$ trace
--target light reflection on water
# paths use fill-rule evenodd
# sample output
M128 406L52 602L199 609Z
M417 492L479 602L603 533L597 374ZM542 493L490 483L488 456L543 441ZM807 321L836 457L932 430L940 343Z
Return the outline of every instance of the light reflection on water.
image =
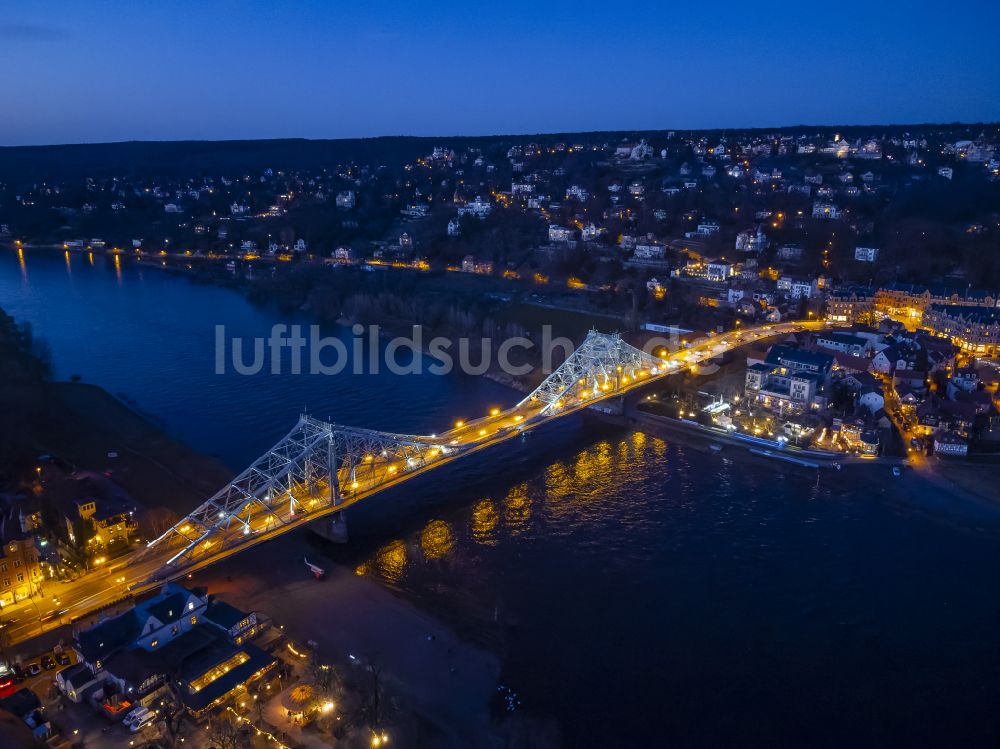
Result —
M393 585L404 584L409 573L429 562L459 557L470 546L495 546L522 535L535 536L542 532L556 536L577 531L601 522L610 498L629 493L631 484L656 461L656 471L669 471L668 463L662 460L668 450L666 441L640 432L631 432L613 440L602 439L563 460L555 460L530 480L514 484L501 493L476 498L465 507L454 510L448 519L432 518L405 540L396 539L383 544L356 566L358 574L371 575ZM622 523L633 522L627 513L616 521Z

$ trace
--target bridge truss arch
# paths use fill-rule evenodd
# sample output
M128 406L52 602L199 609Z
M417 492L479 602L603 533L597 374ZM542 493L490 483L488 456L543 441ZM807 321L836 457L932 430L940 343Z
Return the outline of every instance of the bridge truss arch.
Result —
M181 568L193 565L203 558L215 558L227 550L246 545L332 511L358 493L371 493L417 469L422 469L458 449L434 438L397 434L333 424L303 414L294 428L269 450L212 497L147 545L136 561L161 553L165 546L175 552L164 561L164 567Z
M527 397L518 406L534 401L542 404L542 415L554 414L573 401L604 398L628 388L630 384L647 377L659 374L663 361L626 343L618 333L604 334L591 330L581 345Z

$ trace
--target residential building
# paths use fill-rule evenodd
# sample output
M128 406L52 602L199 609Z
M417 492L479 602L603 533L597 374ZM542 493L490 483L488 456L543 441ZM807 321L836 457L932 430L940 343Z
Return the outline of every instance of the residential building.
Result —
M857 356L861 356L865 354L870 350L871 342L866 338L845 333L832 332L817 335L816 340L816 345L829 350L848 353Z
M705 276L708 280L717 281L724 281L730 278L734 275L734 268L733 264L722 260L714 260L705 264Z
M484 220L490 213L492 209L492 205L488 201L484 201L479 195L474 200L463 205L457 207L459 217L466 215L471 215Z
M777 255L779 259L790 261L797 261L801 260L803 253L803 249L800 245L794 244L788 244L780 247L777 252Z
M841 218L841 211L839 207L832 203L820 201L816 201L813 205L812 212L812 217L827 220L837 220Z
M875 290L874 301L875 310L878 315L911 325L920 325L925 310L933 304L980 307L996 307L999 301L995 294L967 289L961 290L921 285L890 284Z
M39 558L34 539L22 529L18 508L13 505L0 514L0 541L3 545L0 551L0 608L28 598L39 593L42 582Z
M569 242L573 240L575 233L573 229L568 228L557 225L550 225L548 229L548 237L550 242Z
M756 232L750 231L744 231L737 234L735 245L735 250L751 254L759 254L767 247L767 240L766 236L758 225Z
M124 613L76 633L74 645L81 663L99 684L101 707L111 716L119 714L122 701L147 705L153 702L171 679L187 711L197 718L205 715L247 684L261 678L278 664L276 659L248 642L260 629L256 614L246 614L209 596L204 589L187 589L169 582L157 595ZM55 682L68 696L87 682L87 676L74 665Z
M923 311L922 322L923 326L934 334L948 339L966 353L979 356L994 357L1000 353L1000 308L994 307L990 308L977 306L933 304Z
M948 457L966 457L968 453L968 442L953 432L947 431L943 431L934 434L934 439L933 441L935 454Z
M855 260L862 262L874 263L879 255L879 248L859 246L855 248Z
M477 262L473 255L468 255L463 258L461 266L461 271L468 273L472 273L484 275L492 275L493 271L493 263L489 261L481 262Z
M826 404L825 391L834 358L827 354L802 350L785 345L773 345L764 362L749 366L746 373L745 386L747 395L765 408L781 413L796 413L818 409Z
M664 258L666 249L664 245L656 242L647 242L636 243L634 253L634 257L640 259L660 259Z
M827 312L827 319L830 323L849 325L859 322L870 322L874 311L874 296L866 290L831 291L826 300Z
M789 276L782 276L776 283L776 288L780 291L785 292L787 296L794 299L811 298L816 294L818 290L816 280L799 279Z

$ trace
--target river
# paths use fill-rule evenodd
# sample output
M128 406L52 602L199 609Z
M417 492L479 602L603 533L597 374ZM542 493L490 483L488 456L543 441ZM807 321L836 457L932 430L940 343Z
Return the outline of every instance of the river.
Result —
M1000 643L999 536L979 522L917 510L891 482L865 484L836 473L821 474L712 454L650 435L595 428L575 416L515 445L505 446L351 511L351 543L338 551L340 561L374 577L502 655L503 681L517 693L523 711L556 718L569 746L885 746L995 745L1000 739ZM301 410L344 423L400 432L428 433L517 400L519 395L481 378L458 375L215 375L215 325L239 336L266 336L275 322L306 322L247 302L239 293L98 256L0 250L0 305L51 345L57 375L99 384L162 424L170 433L239 470L289 430Z

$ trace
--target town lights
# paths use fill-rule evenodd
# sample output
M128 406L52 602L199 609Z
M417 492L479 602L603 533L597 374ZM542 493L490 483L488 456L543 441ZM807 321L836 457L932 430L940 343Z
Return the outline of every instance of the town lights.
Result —
M489 413L491 417L494 417L500 414L501 410L501 409L497 407L493 407L495 408L490 409Z
M464 421L462 420L457 420L455 423L455 428L460 428L464 426Z

